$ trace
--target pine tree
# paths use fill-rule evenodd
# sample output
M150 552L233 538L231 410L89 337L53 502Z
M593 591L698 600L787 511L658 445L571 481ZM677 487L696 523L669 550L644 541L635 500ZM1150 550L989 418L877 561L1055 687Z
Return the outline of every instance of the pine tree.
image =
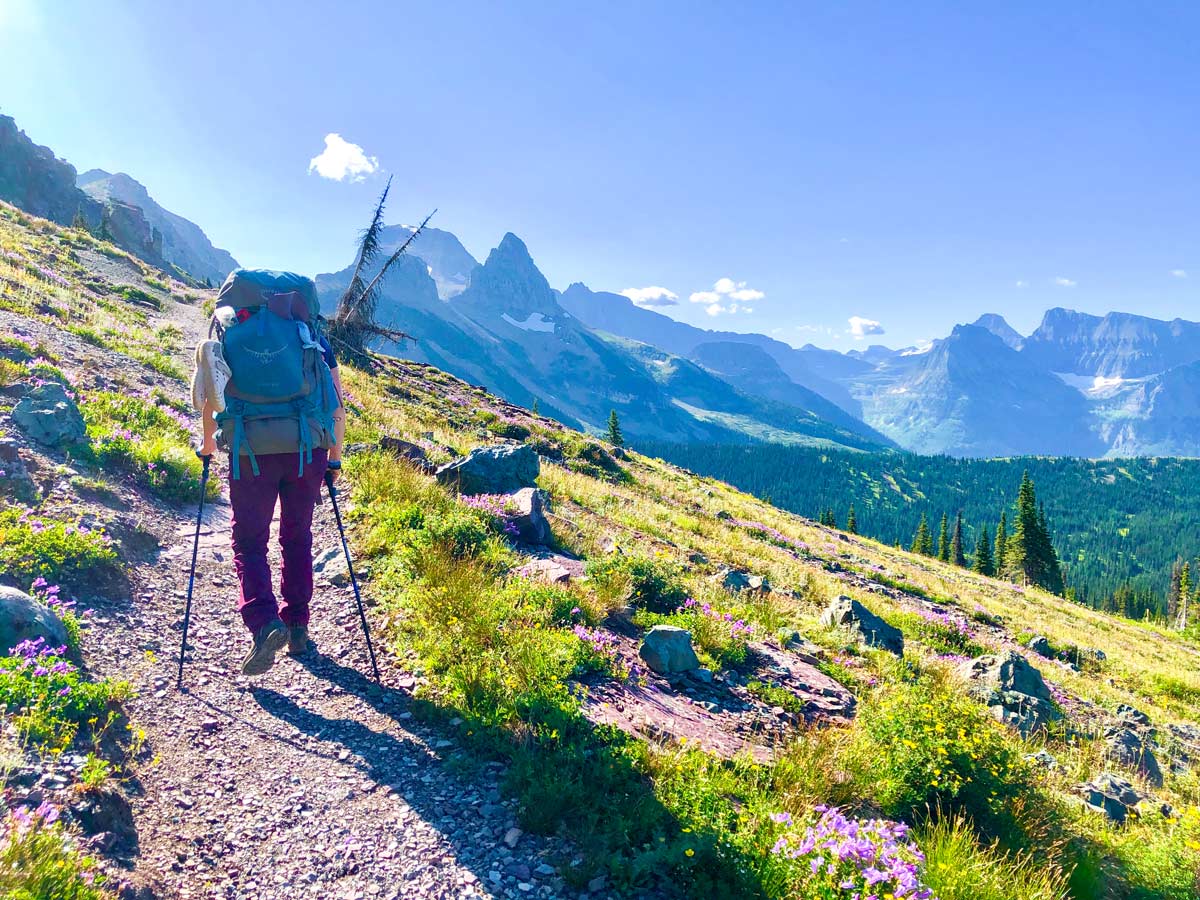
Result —
M989 577L994 576L995 570L990 539L986 523L981 529L974 556L973 570L979 574Z
M961 510L957 515L950 546L950 559L956 565L962 567L966 567L966 560L963 539L963 531L962 514Z
M995 538L993 557L993 571L996 576L1003 576L1004 570L1004 563L1007 546L1007 519L1006 512L1002 511Z
M1023 475L1016 504L1013 535L1006 541L1002 573L1006 576L1022 584L1036 585L1056 594L1062 594L1064 589L1061 567L1051 541L1044 509L1037 502L1034 484L1027 471Z
M933 545L932 536L928 524L927 516L923 512L911 547L912 552L919 553L928 556L933 556Z
M856 514L855 508L853 503L851 503L848 510L846 525L846 531L851 534L856 535L858 534Z
M950 558L950 549L948 529L948 518L946 513L943 513L941 518L939 535L938 540L938 551L937 555L940 560L948 562Z
M539 402L538 398L534 397L532 403L531 410L532 414L536 415L540 415Z
M1181 592L1183 561L1177 558L1172 567L1167 596L1167 619L1169 623L1174 623L1177 619L1181 602Z
M71 226L74 229L84 231L90 231L87 222L82 213L81 208L77 208L76 212L73 218Z
M616 411L613 408L610 412L606 437L609 443L615 446L624 447L624 439Z

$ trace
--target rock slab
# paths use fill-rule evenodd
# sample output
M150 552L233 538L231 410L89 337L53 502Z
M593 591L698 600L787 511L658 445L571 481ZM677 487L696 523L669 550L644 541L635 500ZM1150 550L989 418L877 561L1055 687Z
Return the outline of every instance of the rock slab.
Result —
M513 511L509 519L517 530L517 538L524 543L536 545L550 545L552 538L551 529L546 514L549 508L549 500L544 492L537 488L525 487L512 494L509 503Z
M682 673L700 669L700 664L693 647L691 634L687 630L669 625L655 625L645 636L639 649L639 655L649 668L660 674Z
M904 640L902 632L873 613L858 601L843 595L834 599L820 617L820 625L827 627L848 628L864 642L870 646L882 648L899 656L903 656Z
M1040 672L1015 650L1004 654L989 654L962 663L959 667L959 674L971 683L970 694L988 706L993 716L1000 722L1016 729L1024 736L1043 729L1051 722L1062 717L1053 703L1050 692Z
M86 437L86 427L78 406L62 384L55 382L47 382L35 388L20 400L12 412L13 422L28 434L31 439L46 446L56 447L81 441Z
M454 460L438 468L436 472L436 479L443 484L457 487L462 494L500 493L512 493L526 487L533 487L540 472L540 464L537 454L531 447L522 444L476 448L466 456Z

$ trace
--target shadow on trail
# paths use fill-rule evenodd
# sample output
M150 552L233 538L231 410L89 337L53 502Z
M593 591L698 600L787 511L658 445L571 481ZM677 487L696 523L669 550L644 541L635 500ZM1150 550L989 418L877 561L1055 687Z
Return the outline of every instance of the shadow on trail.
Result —
M585 720L552 707L528 710L529 727L517 734L513 729L470 718L458 729L439 728L437 720L446 714L401 690L379 685L357 670L316 654L296 660L314 675L358 697L402 727L412 724L397 717L409 710L428 730L441 731L475 761L500 761L506 769L500 785L504 795L517 798L519 825L529 833L565 836L584 859L584 865L568 867L569 859L556 860L569 888L588 893L588 883L602 874L606 889L597 895L619 895L654 900L682 897L763 896L763 890L744 862L722 845L722 825L699 826L695 815L686 824L658 798L650 780L638 767L641 743L614 729L597 728ZM345 719L334 720L307 710L275 691L259 689L254 696L265 711L303 731L339 742L361 758L365 774L380 785L395 785L398 773L414 771L409 762L415 754L432 765L439 764L427 748ZM426 821L436 825L445 813L418 796L405 798ZM459 857L462 864L471 865L470 858ZM385 680L396 671L384 669Z

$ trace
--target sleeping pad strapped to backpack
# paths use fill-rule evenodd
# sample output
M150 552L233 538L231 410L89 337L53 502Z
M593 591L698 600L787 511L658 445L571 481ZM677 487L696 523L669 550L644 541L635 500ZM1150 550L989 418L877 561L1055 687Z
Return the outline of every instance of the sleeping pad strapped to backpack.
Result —
M213 326L221 341L223 355L232 375L225 389L225 410L216 415L218 444L231 455L231 476L240 478L242 456L247 458L254 474L260 474L255 455L299 452L300 475L306 462L311 463L313 448L331 448L334 444L333 415L341 404L319 342L319 307L313 280L291 273L262 270L237 269L228 276L217 295Z

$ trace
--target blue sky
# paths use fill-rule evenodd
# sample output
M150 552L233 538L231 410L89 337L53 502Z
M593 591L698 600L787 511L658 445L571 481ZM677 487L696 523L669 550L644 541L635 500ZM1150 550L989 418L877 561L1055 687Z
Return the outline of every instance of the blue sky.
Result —
M1200 57L1194 52L1200 5L1185 3L759 3L745 9L699 3L179 3L0 0L0 110L77 167L128 171L165 206L195 221L243 263L315 272L342 268L387 174L395 175L388 221L412 223L437 206L436 225L455 232L479 259L509 230L521 236L555 288L580 280L597 290L666 288L679 302L662 310L689 322L847 349L878 341L897 347L944 334L955 324L994 310L1027 333L1049 306L1200 319ZM309 169L331 133L359 147L379 170L334 180Z

